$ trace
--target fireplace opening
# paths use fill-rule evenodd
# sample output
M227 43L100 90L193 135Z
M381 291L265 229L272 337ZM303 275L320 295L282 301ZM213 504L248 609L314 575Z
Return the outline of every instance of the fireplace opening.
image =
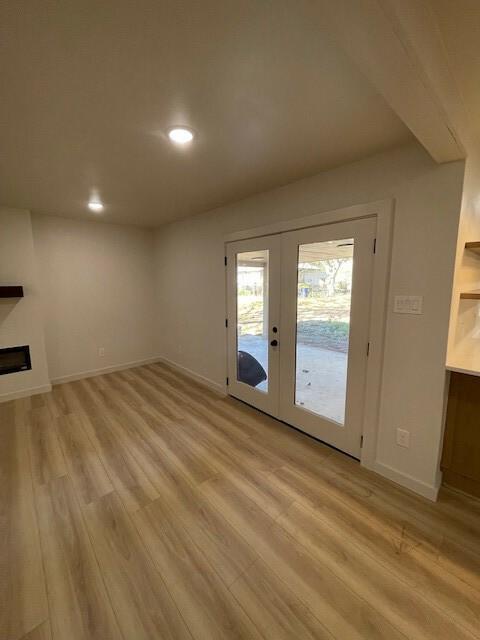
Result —
M23 346L9 347L0 349L0 375L23 371L32 369L31 364L29 345L25 345Z

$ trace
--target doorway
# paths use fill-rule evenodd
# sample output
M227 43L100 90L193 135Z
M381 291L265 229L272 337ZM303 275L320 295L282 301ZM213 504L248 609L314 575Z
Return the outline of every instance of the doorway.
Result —
M356 457L360 456L367 362L369 347L369 332L376 218L340 222L227 243L228 382L229 394L330 444Z

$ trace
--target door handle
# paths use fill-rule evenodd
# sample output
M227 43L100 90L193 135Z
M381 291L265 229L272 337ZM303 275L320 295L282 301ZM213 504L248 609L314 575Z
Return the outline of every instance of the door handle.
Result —
M278 345L278 341L275 339L273 339L270 343L270 344L272 347L276 347Z

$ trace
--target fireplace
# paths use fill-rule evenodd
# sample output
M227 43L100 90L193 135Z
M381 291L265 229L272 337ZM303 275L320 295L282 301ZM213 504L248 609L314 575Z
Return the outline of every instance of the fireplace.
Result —
M23 371L32 369L31 368L30 352L28 344L23 346L20 346L4 348L0 348L0 375Z

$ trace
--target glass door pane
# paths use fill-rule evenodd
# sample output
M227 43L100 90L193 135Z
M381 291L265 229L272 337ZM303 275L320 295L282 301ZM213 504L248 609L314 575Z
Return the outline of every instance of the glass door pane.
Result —
M228 374L226 381L229 394L275 417L278 413L280 341L279 321L280 313L280 269L281 239L277 234L227 243L226 249L227 267L227 321Z
M268 345L269 336L268 325L268 294L269 250L260 250L238 253L236 255L237 336L237 380L266 393L268 392L268 373L269 367L268 354L269 350Z
M298 245L297 273L295 405L342 425L345 421L352 282L354 246L354 238Z

